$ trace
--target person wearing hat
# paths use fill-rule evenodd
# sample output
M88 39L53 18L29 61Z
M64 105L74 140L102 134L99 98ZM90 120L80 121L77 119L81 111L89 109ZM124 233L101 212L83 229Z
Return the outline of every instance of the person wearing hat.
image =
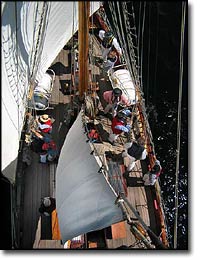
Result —
M122 50L116 38L111 31L107 31L107 32L103 30L99 30L98 36L101 41L102 55L104 61L106 62L107 60L107 56L111 49L114 49L120 57L122 54Z
M108 139L110 143L114 144L114 143L117 139L120 134L124 132L127 133L130 131L131 127L130 125L126 124L126 117L124 113L120 112L118 112L118 114L113 118L111 128L112 129L112 133L110 133Z
M49 197L45 197L41 200L41 204L39 210L40 213L45 215L46 216L50 216L50 215L53 211L54 210L56 209L56 203L55 198Z
M126 95L122 93L122 90L118 88L114 88L113 90L107 91L104 92L103 95L104 100L108 103L105 108L104 111L105 114L107 114L111 109L112 111L113 118L115 115L116 117L118 105L121 104L128 106L130 105L130 101L129 100L126 96Z
M46 133L51 133L52 131L52 126L53 120L48 116L50 115L44 114L42 115L40 115L37 121L38 123L38 127L41 132Z

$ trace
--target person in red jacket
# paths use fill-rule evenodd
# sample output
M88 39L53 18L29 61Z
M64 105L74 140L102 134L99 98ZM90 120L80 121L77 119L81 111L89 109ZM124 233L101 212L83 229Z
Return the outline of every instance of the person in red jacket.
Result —
M130 125L126 124L126 117L124 113L122 112L118 112L118 114L113 118L111 127L112 131L110 134L108 139L110 143L114 144L114 143L117 139L120 134L124 132L127 133L130 131L131 127Z
M52 131L52 129L53 119L48 116L50 115L44 114L40 116L39 117L37 121L39 130L44 133L51 133Z

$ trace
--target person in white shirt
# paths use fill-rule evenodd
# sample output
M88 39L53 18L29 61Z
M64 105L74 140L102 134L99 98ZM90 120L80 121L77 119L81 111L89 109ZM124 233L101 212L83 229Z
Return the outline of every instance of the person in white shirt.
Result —
M156 181L160 175L160 174L162 170L162 168L159 160L156 160L154 166L151 171L148 171L143 177L144 184L145 186L154 185Z
M128 157L129 159L129 165L127 167L127 171L130 172L134 167L137 160L145 160L147 155L147 152L143 145L137 144L139 143L132 141L134 142L129 142L124 145L125 150L123 151L122 155L123 159L124 157Z
M100 30L98 35L102 42L101 41L102 52L102 56L104 61L107 62L107 56L113 46L114 48L120 57L122 54L122 50L116 38L117 37L114 37L113 33L109 31L107 32L103 31L105 30Z

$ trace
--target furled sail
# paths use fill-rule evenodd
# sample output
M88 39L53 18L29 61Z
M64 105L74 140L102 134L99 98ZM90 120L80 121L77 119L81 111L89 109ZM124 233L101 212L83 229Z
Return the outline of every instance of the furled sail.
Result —
M62 240L64 243L68 240L81 234L101 229L109 226L114 223L121 221L123 218L121 209L115 204L116 197L102 174L98 172L100 167L91 151L90 145L86 142L87 138L84 132L81 115L81 111L67 135L59 158L56 175L56 198L58 217Z
M7 2L2 3L2 83L2 162L2 173L12 182L14 182L19 145L22 130L24 122L24 118L30 86L34 86L35 83L40 81L46 71L50 66L60 51L72 36L78 27L78 2L48 2L44 1L32 2ZM99 8L100 3L96 2L91 5L91 14Z

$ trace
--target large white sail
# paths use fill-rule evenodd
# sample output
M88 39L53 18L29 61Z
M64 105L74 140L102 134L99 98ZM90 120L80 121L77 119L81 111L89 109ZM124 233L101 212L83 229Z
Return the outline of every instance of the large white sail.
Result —
M121 221L123 219L121 210L115 203L116 197L106 181L102 173L98 173L100 167L91 151L90 145L86 142L87 138L85 135L80 112L76 120L67 135L61 151L56 173L56 206L58 214L58 217L62 240L64 243L68 240L81 234L82 234L107 227L114 223Z
M27 98L30 86L40 80L46 71L50 66L60 51L78 28L78 2L45 2L41 1L35 2L18 2L4 2L2 5L2 84L2 156L2 173L13 183L15 179L15 173L20 139L24 121L24 115L27 103ZM99 8L100 3L96 2L91 5L91 14Z

